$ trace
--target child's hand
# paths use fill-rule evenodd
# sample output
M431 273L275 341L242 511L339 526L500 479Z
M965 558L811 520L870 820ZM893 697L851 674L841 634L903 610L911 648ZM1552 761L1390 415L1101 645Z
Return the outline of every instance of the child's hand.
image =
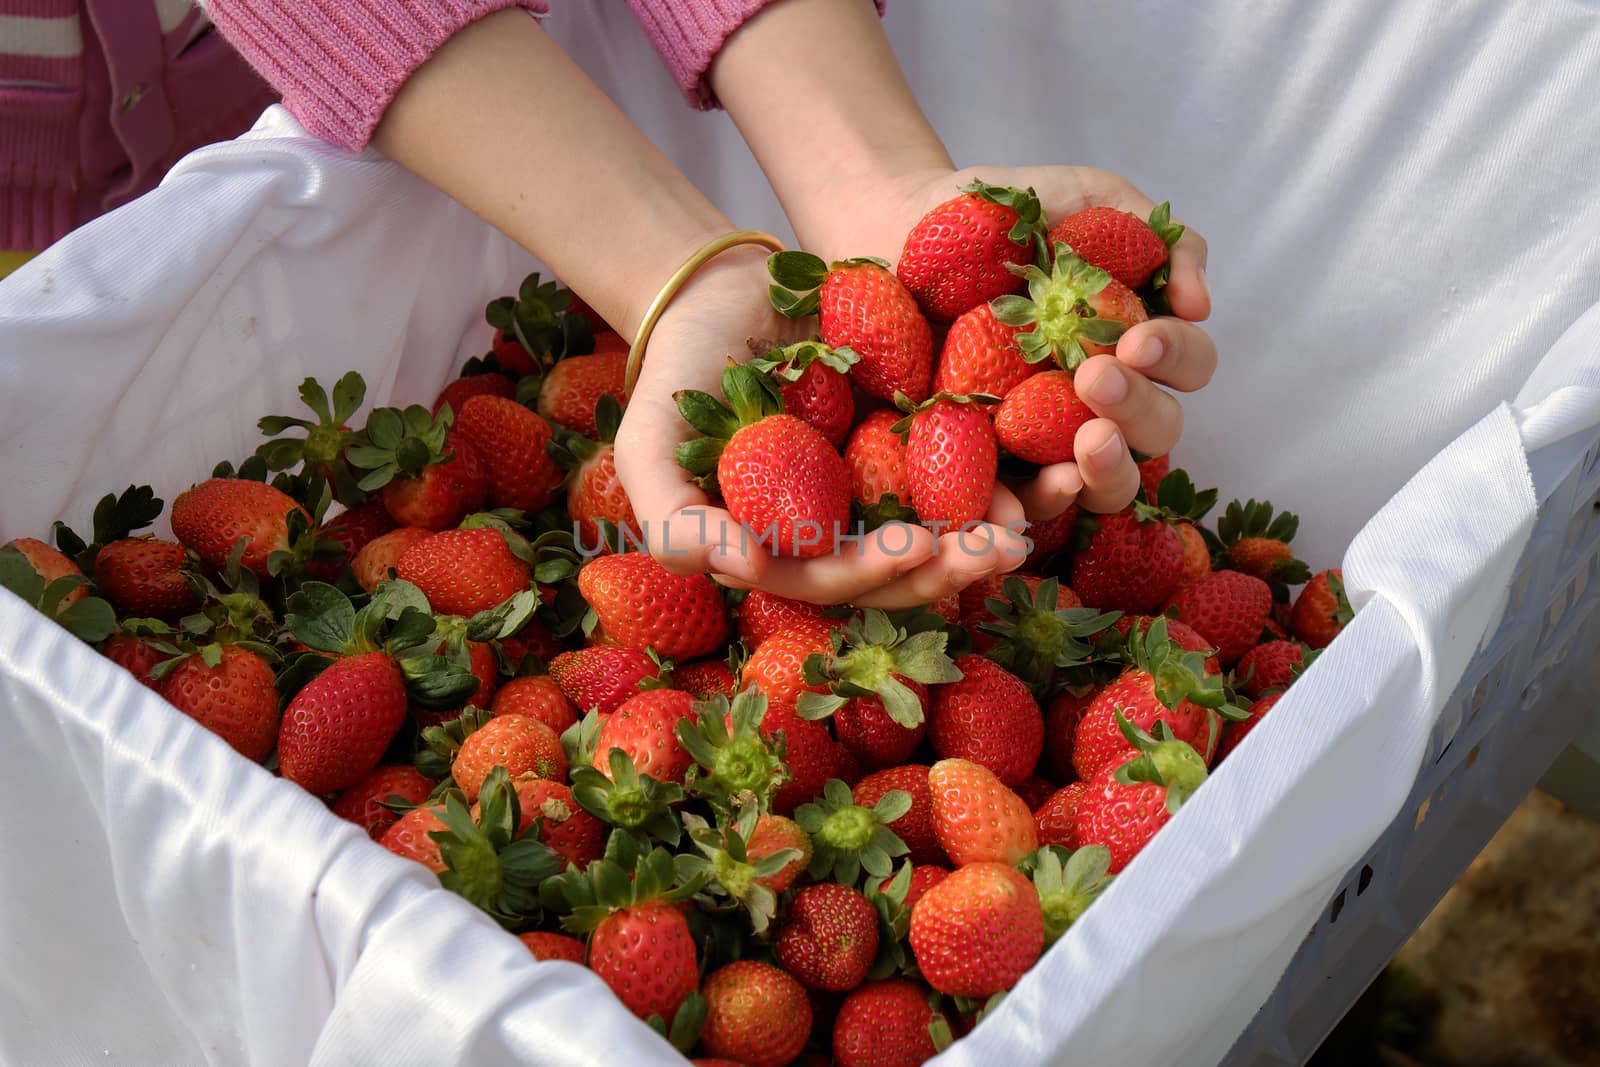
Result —
M825 604L844 603L891 608L927 603L989 574L1016 569L1027 555L1021 538L1001 528L945 535L936 546L932 533L919 527L881 542L874 537L842 543L838 554L807 560L774 557L740 529L726 510L715 506L674 459L675 445L696 435L678 414L673 393L694 388L718 394L721 373L728 359L748 360L747 338L796 340L815 328L815 320L791 321L773 312L765 296L768 284L764 251L739 247L718 257L684 287L657 325L616 442L617 469L654 556L675 573L711 572L727 586L761 587L784 596ZM1022 508L1007 490L998 489L990 520L1002 525L1021 521Z

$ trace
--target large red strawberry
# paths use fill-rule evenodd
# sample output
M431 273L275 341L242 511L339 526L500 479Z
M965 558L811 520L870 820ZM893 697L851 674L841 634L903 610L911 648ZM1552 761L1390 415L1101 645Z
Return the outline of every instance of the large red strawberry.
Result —
M697 949L682 909L660 899L618 909L597 924L590 935L588 950L589 967L606 983L626 1008L642 1019L656 1014L669 1021L698 983Z
M401 527L384 534L379 535L360 549L351 562L351 570L359 585L368 592L372 592L379 583L390 576L389 572L397 567L400 560L411 547L434 536L432 531L419 527Z
M998 460L998 445L988 411L979 404L941 395L919 407L896 427L907 431L905 458L910 505L922 522L937 529L959 529L983 519L988 510L995 483Z
M828 692L825 684L808 682L804 676L804 663L810 655L831 653L833 636L839 620L816 618L796 622L775 632L756 647L742 668L740 684L741 689L754 684L772 701L793 706L797 703L801 694L808 692L821 694Z
M865 984L849 994L839 1009L832 1032L832 1054L837 1067L917 1067L938 1053L929 1029L936 1013L930 1003L932 993L924 986L905 977Z
M879 944L878 913L857 889L835 883L823 882L800 889L789 903L787 916L775 935L774 950L779 963L809 988L839 992L855 988L864 980L876 957Z
M278 737L279 701L273 670L262 658L238 646L228 645L218 648L216 662L208 665L206 652L185 657L160 683L158 692L173 705L222 738L240 754L257 763L269 755Z
M1271 589L1264 581L1238 571L1221 571L1209 575L1196 583L1180 588L1166 608L1167 613L1194 628L1217 650L1217 658L1223 667L1230 667L1258 641L1271 615L1273 601Z
M538 394L538 414L550 421L590 438L597 436L596 408L601 397L611 397L619 406L624 399L624 386L627 350L597 351L588 355L571 356L558 362L546 373Z
M497 689L490 704L490 710L495 716L510 715L525 716L543 722L559 735L578 720L578 709L562 690L552 675L522 675L508 680Z
M909 233L896 272L930 318L949 323L971 309L1021 287L1013 268L1030 262L1035 239L1045 226L1041 205L1033 191L991 185L979 180L962 187L961 195L938 205L922 217Z
M945 337L932 383L932 391L956 394L983 394L1002 396L1040 369L1039 365L1025 360L1015 337L1020 329L997 322L988 303L983 303L962 314L951 326Z
M391 764L379 767L361 781L343 791L332 806L333 813L360 826L375 840L379 840L402 816L385 805L394 796L412 805L421 805L426 802L436 783L409 764Z
M722 376L722 390L728 405L703 392L688 389L677 394L678 408L687 423L707 436L678 445L677 462L697 477L713 476L728 511L739 524L746 551L763 549L777 555L814 558L833 552L838 535L850 529L849 475L841 457L820 431L794 415L785 414L778 390L766 376L747 365L729 367Z
M127 538L102 546L94 558L95 579L100 591L120 616L130 616L175 619L193 611L200 606L200 598L181 570L186 558L182 545L154 538Z
M317 558L310 563L308 571L313 578L333 584L337 583L344 571L365 547L375 539L396 529L395 522L381 500L371 500L346 511L324 522L316 532L317 542L332 541L341 550L337 557L325 559Z
M774 347L758 354L752 365L770 375L779 388L784 411L812 425L837 449L844 444L854 420L854 404L848 372L858 358L850 349L833 349L817 341L804 341L784 347Z
M1206 777L1206 766L1198 754L1185 742L1165 738L1158 740L1124 720L1117 724L1131 754L1126 761L1107 767L1089 780L1076 812L1073 835L1079 846L1102 845L1110 852L1110 873L1119 873L1171 818Z
M864 776L853 786L852 793L857 804L871 808L888 793L896 790L903 791L912 798L911 808L904 814L886 824L908 846L910 859L918 865L941 864L949 861L935 833L933 818L933 800L929 780L929 767L918 764L910 764L884 769Z
M501 715L493 718L465 738L451 765L451 775L469 802L477 800L480 789L489 772L498 766L504 767L513 779L526 775L561 782L567 777L568 761L558 735L547 725L536 719L515 715Z
M645 685L661 685L662 665L644 651L618 646L594 646L559 654L550 661L549 672L561 690L581 713L597 708L601 715L609 715Z
M1149 317L1137 295L1099 268L1091 266L1058 242L1053 248L1054 260L1050 274L1031 264L1022 273L1030 295L1002 295L991 304L997 321L1019 329L1032 325L1035 329L1017 334L1018 343L1027 361L1036 362L1053 358L1061 369L1072 372L1090 355L1111 351L1126 328Z
M1019 458L1038 464L1051 464L1071 461L1074 457L1074 439L1079 429L1097 415L1077 395L1071 375L1064 371L1050 370L1029 376L1006 393L994 416L995 435L1001 447Z
M549 423L513 400L485 395L468 399L457 418L457 431L481 452L487 475L487 500L491 507L516 509L528 513L536 512L550 502L564 478L564 472L545 449L552 437Z
M1086 262L1107 272L1128 289L1141 289L1167 263L1170 249L1182 236L1185 227L1170 221L1170 205L1164 202L1153 210L1148 222L1131 213L1106 206L1088 207L1062 219L1049 233L1049 241L1064 243Z
M1234 671L1235 685L1240 693L1253 699L1258 698L1269 690L1287 688L1305 664L1306 649L1298 641L1276 640L1257 645L1238 660Z
M452 430L446 438L445 453L449 458L430 463L413 477L397 477L383 485L382 501L390 516L401 525L422 527L433 530L443 530L452 527L483 504L488 486L486 461L474 444L457 430Z
M1038 847L1036 826L1026 803L983 766L963 759L945 759L935 763L928 773L935 835L950 860L958 866L985 861L1015 863Z
M1044 946L1043 916L1035 886L1008 864L995 862L975 862L958 868L926 892L911 913L909 939L920 972L933 988L952 996L982 999L1011 988L1037 960Z
M505 374L492 372L461 377L449 382L436 398L431 408L432 413L436 415L447 405L453 413L458 413L466 400L478 395L493 395L512 399L516 392L516 385L512 378Z
M629 755L638 772L664 782L681 782L694 761L678 739L674 730L679 722L693 719L693 698L687 693L670 689L652 689L637 693L627 699L601 724L592 765L608 777L611 773L609 759L612 748L621 749Z
M828 265L808 252L783 252L771 258L775 305L782 314L797 318L819 314L821 340L831 348L850 348L859 358L849 375L862 391L878 400L891 401L900 392L919 402L927 396L933 368L932 331L912 296L881 259L853 259ZM806 293L803 297L784 293L783 288Z
M607 640L638 649L652 648L661 655L675 659L690 659L716 652L727 639L727 618L717 585L706 575L675 575L647 554L634 552L596 557L579 571L578 587L595 614Z
M399 577L421 589L435 613L468 617L497 606L516 593L529 588L532 572L528 564L514 555L501 532L490 527L441 531L407 549L394 567Z
M289 550L288 515L298 512L309 526L309 516L292 497L267 484L243 479L211 478L180 494L172 503L171 522L174 534L181 543L195 552L206 566L219 572L224 569L237 541L246 541L241 565L263 579L269 577L268 558L273 552Z
M284 711L278 735L278 756L281 774L319 796L345 790L370 774L406 718L407 696L403 674L394 660L383 652L369 652L337 660L299 691Z
M721 967L707 977L701 991L706 1003L705 1023L701 1031L701 1043L706 1053L752 1067L782 1067L798 1057L812 1028L813 1013L803 987L792 976L777 967L754 960L740 960Z
M1353 611L1344 590L1341 569L1335 568L1319 573L1311 578L1294 602L1291 619L1294 636L1314 650L1326 647L1353 617Z
M780 630L796 625L804 625L823 617L824 608L808 602L790 599L761 589L752 589L740 602L734 612L739 636L751 648L757 648L773 634Z
M968 654L955 660L963 676L960 681L934 687L929 718L929 738L934 751L941 759L955 758L972 761L992 771L1003 784L1014 787L1030 775L1039 758L1043 746L1044 726L1040 710L1028 688L1019 678L982 656Z
M1115 513L1080 519L1079 530L1088 532L1085 545L1073 556L1070 585L1084 604L1095 608L1145 614L1158 612L1177 589L1183 566L1183 546L1181 538L1168 523L1139 504Z
M1071 850L1077 847L1074 832L1077 809L1088 788L1086 783L1080 781L1069 784L1056 791L1034 813L1039 845L1057 845Z
M909 485L907 481L904 438L892 429L902 417L894 410L880 409L870 414L853 430L845 450L844 457L849 473L852 497L864 508L870 508L887 495L893 495L897 504L905 504L909 499Z
M439 843L430 835L448 830L441 817L444 808L418 807L400 817L378 840L382 846L395 854L422 864L436 873L445 871L445 863L441 857Z

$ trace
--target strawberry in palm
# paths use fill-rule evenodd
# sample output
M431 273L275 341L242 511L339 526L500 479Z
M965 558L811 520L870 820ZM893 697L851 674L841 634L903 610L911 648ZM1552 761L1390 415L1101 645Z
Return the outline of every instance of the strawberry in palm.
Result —
M894 429L906 433L906 462L909 503L923 523L940 530L960 530L981 520L989 509L998 466L998 445L988 412L974 398L939 395L918 406L901 397L902 409L911 412Z
M690 425L708 436L679 444L676 453L678 464L710 485L714 482L734 520L778 554L810 559L833 552L837 536L849 527L849 478L842 459L819 430L795 416L784 414L780 394L767 377L749 366L731 366L722 375L722 391L730 403L726 406L705 392L686 390L675 394L680 412Z
M851 496L869 517L882 513L885 518L913 518L907 511L902 511L910 497L905 454L905 438L894 430L901 417L895 410L881 409L871 413L852 431L843 456L849 473ZM868 526L879 525L869 520Z
M1039 365L1026 360L1016 339L1020 329L999 322L986 302L962 314L950 327L942 346L932 385L935 392L1005 396L1010 390L1040 369Z
M927 396L933 369L932 331L911 294L882 261L870 258L849 259L829 266L810 252L778 252L768 262L775 284L770 291L775 309L793 319L819 314L821 340L831 348L850 348L859 358L849 372L854 383L869 396L889 402L900 392L919 402Z
M951 323L970 310L1002 295L1016 292L1020 286L1013 269L1028 264L1045 222L1040 204L1032 189L1023 190L975 181L961 188L961 194L933 208L910 230L897 267L897 275L931 320Z
M1088 356L1112 351L1125 329L1149 318L1138 296L1103 270L1089 265L1061 243L1053 246L1054 260L1050 274L1032 265L1017 271L1027 282L1029 296L1001 296L990 305L998 322L1020 329L1031 325L1034 329L1016 335L1025 359L1035 363L1052 357L1063 370L1074 371Z
M1013 455L1036 464L1054 464L1073 460L1075 435L1082 426L1097 415L1079 398L1071 374L1060 370L1048 370L1025 378L1006 393L994 416L994 429L999 445Z
M1131 213L1105 206L1086 208L1063 219L1049 231L1050 243L1063 243L1086 262L1107 272L1118 282L1130 289L1137 290L1152 282L1158 287L1165 284L1165 271L1171 247L1181 238L1185 227L1170 220L1170 204L1164 202L1151 211L1148 222Z
M773 347L759 353L751 366L771 376L779 388L785 412L799 418L813 426L836 448L843 445L854 420L854 405L848 374L851 366L859 359L849 348L834 349L817 341L806 341L782 347Z

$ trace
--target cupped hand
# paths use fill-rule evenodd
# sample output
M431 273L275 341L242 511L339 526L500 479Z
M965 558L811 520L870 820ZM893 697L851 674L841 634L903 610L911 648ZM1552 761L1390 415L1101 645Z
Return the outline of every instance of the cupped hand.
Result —
M935 538L927 529L901 525L842 542L835 553L807 560L773 556L751 533L747 534L724 508L718 507L674 459L675 446L697 435L678 413L673 394L687 388L720 395L719 381L729 359L750 359L747 339L754 337L786 342L800 339L816 327L814 320L796 322L780 316L768 305L765 252L742 246L720 255L683 288L656 326L616 441L616 467L652 554L668 569L678 574L711 573L720 583L737 588L759 587L780 595L821 604L849 603L890 609L928 603L986 576L1015 569L1026 556L1022 507L1007 489L997 488L989 524Z
M1180 438L1183 419L1181 403L1160 385L1179 392L1193 392L1208 384L1217 364L1217 349L1208 334L1195 324L1210 316L1210 296L1205 277L1206 242L1189 226L1170 254L1170 278L1165 291L1172 313L1128 328L1118 342L1114 354L1093 356L1079 367L1073 380L1079 394L1097 416L1077 431L1074 461L1045 467L1033 480L1015 487L1016 497L1029 519L1051 519L1075 502L1093 512L1111 512L1128 505L1139 487L1139 473L1129 449L1151 456L1167 453ZM1108 171L1074 166L985 167L917 172L897 178L891 190L874 190L875 212L859 212L841 204L841 218L820 220L808 237L818 245L814 250L828 259L871 254L896 263L908 232L927 211L956 196L962 187L976 179L997 185L1034 189L1051 224L1090 206L1109 206L1147 218L1156 203L1126 180Z

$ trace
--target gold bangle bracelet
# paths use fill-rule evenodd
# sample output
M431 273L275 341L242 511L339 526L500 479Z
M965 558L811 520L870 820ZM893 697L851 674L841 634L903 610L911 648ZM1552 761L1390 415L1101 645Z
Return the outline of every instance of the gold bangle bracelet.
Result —
M743 244L756 244L775 252L784 251L783 242L771 234L753 230L739 230L718 237L708 242L688 258L665 283L648 308L629 351L625 374L625 396L631 396L641 370L647 344L656 325L668 306L685 284L708 262L726 250Z

